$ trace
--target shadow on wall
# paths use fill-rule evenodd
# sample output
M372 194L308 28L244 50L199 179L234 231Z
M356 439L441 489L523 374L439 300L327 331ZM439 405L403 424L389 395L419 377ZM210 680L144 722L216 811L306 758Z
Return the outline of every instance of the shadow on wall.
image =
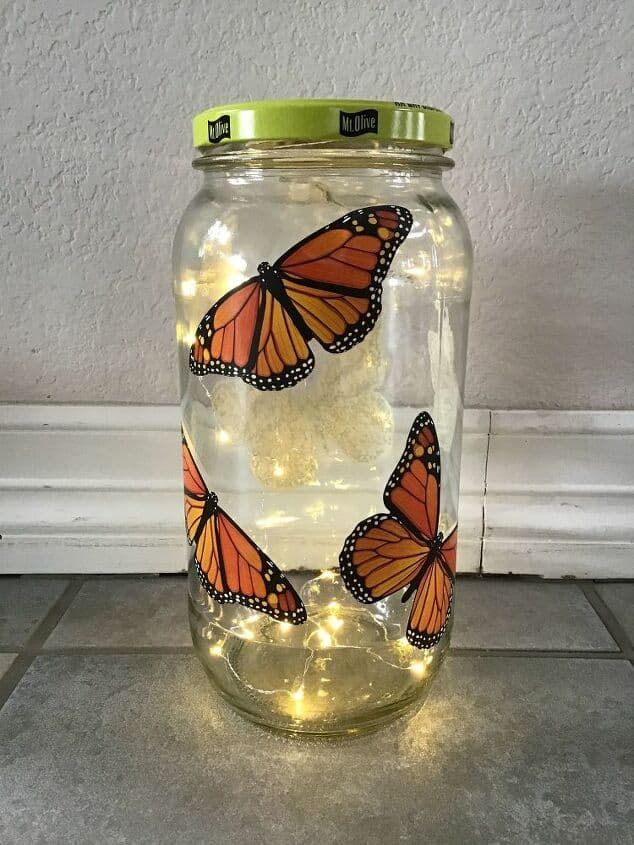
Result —
M631 341L634 310L633 266L631 221L634 217L634 191L611 186L556 185L522 188L509 195L508 216L512 229L495 222L495 228L477 231L478 220L473 227L476 261L471 330L467 404L497 407L572 409L581 408L628 408L634 406L634 345ZM500 378L500 367L513 377ZM522 250L513 249L520 242Z

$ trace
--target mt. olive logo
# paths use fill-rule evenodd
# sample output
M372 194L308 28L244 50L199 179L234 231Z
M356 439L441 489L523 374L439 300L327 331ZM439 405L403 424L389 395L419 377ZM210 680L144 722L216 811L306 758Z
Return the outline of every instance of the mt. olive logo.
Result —
M208 121L208 138L211 143L219 143L222 139L231 137L230 116L228 115L222 115L214 121Z
M348 137L354 137L370 133L377 134L378 130L378 111L375 109L366 109L355 112L350 112L340 111L340 135Z

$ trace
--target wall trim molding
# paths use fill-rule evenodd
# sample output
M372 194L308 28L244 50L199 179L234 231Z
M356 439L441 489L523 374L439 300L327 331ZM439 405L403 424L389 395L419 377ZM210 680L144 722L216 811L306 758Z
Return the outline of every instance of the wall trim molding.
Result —
M0 573L175 572L185 568L186 548L183 541L178 437L179 409L173 406L0 405ZM468 410L465 415L460 514L461 531L460 570L466 572L531 574L547 577L611 578L634 577L634 411L504 411Z

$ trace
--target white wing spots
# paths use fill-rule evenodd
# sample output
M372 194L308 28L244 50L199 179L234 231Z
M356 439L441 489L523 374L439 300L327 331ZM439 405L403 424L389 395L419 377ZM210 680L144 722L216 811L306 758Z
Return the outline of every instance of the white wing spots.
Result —
M432 648L440 642L445 632L452 613L453 601L453 595L449 602L446 618L441 627L435 634L428 634L424 632L414 630L408 627L406 632L406 636L409 643L417 648L427 650Z
M362 293L369 299L369 307L355 326L347 332L345 338L335 340L330 344L322 344L326 350L332 353L343 353L362 341L373 328L381 312L382 283L387 274L396 251L409 233L413 222L412 214L402 206L386 205L359 209L349 213L325 227L324 231L342 222L350 225L358 232L376 233L379 238L382 227L376 215L383 209L396 213L398 221L392 236L386 239L380 253L380 261L373 273L369 288ZM199 377L211 374L241 378L248 384L262 391L277 391L293 386L308 376L314 367L314 358L309 359L282 373L265 377L256 375L248 369L210 358L208 347L212 332L210 312L208 313L197 330L197 340L207 350L202 361L196 360L193 349L190 351L189 366L192 373ZM350 296L355 297L352 290Z
M395 213L398 218L397 228L392 238L386 242L380 253L381 257L381 262L374 271L370 285L369 296L370 306L364 316L354 328L347 333L345 339L336 340L331 344L324 344L324 348L333 353L345 352L362 341L373 328L382 310L382 283L386 276L394 256L403 239L409 234L413 221L411 213L405 208L393 205L383 207ZM359 209L343 217L343 222L347 222L352 218L352 224L355 225L367 216L369 225L376 228L378 222L374 216L375 208ZM370 227L365 227L371 231Z
M389 500L389 493L400 481L403 474L409 467L415 457L424 461L429 472L436 472L440 487L440 455L436 437L433 445L423 449L418 440L421 431L427 427L435 431L433 420L427 412L422 412L414 419L402 457L386 485L384 497L386 506L390 507ZM360 522L345 540L339 559L341 576L345 586L359 602L369 604L380 600L373 597L357 574L352 558L357 540L370 529L379 525L387 518L396 518L391 514L376 514ZM440 629L432 634L411 629L408 624L406 635L409 643L418 649L431 649L441 641L452 613L453 593L449 599L447 615Z
M248 608L262 612L275 619L297 625L304 623L307 618L307 614L304 605L300 604L292 611L281 611L276 608L272 608L266 600L255 596L248 596L228 590L220 593L209 581L196 559L195 563L197 575L204 590L215 600L221 604L230 603L238 603Z
M380 599L372 596L356 573L352 558L356 542L360 537L365 535L368 530L381 524L390 515L386 514L376 514L360 522L346 539L339 558L340 570L345 586L360 603L374 603Z
M386 484L384 499L388 498L389 492L398 486L403 475L409 468L415 457L420 458L424 462L428 472L436 476L440 491L440 453L437 443L437 437L431 453L427 450L424 454L418 455L419 448L418 438L422 430L426 427L431 427L435 432L435 427L431 416L426 412L421 412L415 419L410 430L406 446L399 462Z
M286 370L279 374L266 377L257 375L248 369L226 364L220 361L211 361L207 364L198 364L190 352L190 369L195 375L202 376L209 374L216 374L231 377L239 377L246 383L262 391L278 391L294 385L308 376L314 367L315 361L312 355L308 360L298 363L295 367Z
M241 373L237 374L247 383L262 391L278 391L294 385L308 376L313 369L316 361L312 355L309 359L299 363L291 369L287 369L280 374L263 377L250 372L245 374Z

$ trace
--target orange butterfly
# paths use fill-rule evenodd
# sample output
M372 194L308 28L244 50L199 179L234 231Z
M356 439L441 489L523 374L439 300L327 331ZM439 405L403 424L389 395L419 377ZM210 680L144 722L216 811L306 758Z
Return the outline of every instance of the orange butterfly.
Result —
M384 491L384 503L391 513L374 515L359 523L346 540L340 556L340 568L344 584L360 602L373 603L406 587L402 602L407 601L415 593L407 628L407 641L419 648L430 648L439 642L444 632L451 611L456 568L457 524L445 539L438 531L441 475L440 451L434 423L430 415L425 412L417 416L411 428L405 450Z
M195 546L195 562L198 575L204 589L220 603L237 602L252 609L264 612L275 619L297 625L306 621L306 610L299 596L280 570L218 505L218 497L208 489L194 460L183 432L182 437L182 452L185 498L185 518L188 541Z
M359 209L347 214L299 242L273 264L263 263L258 266L258 274L232 290L217 301L202 319L190 352L190 370L198 376L214 373L238 377L260 390L280 390L296 384L312 371L316 360L307 342L315 338L328 352L344 352L363 340L374 325L381 311L382 284L396 251L411 229L413 215L404 207L383 205Z

